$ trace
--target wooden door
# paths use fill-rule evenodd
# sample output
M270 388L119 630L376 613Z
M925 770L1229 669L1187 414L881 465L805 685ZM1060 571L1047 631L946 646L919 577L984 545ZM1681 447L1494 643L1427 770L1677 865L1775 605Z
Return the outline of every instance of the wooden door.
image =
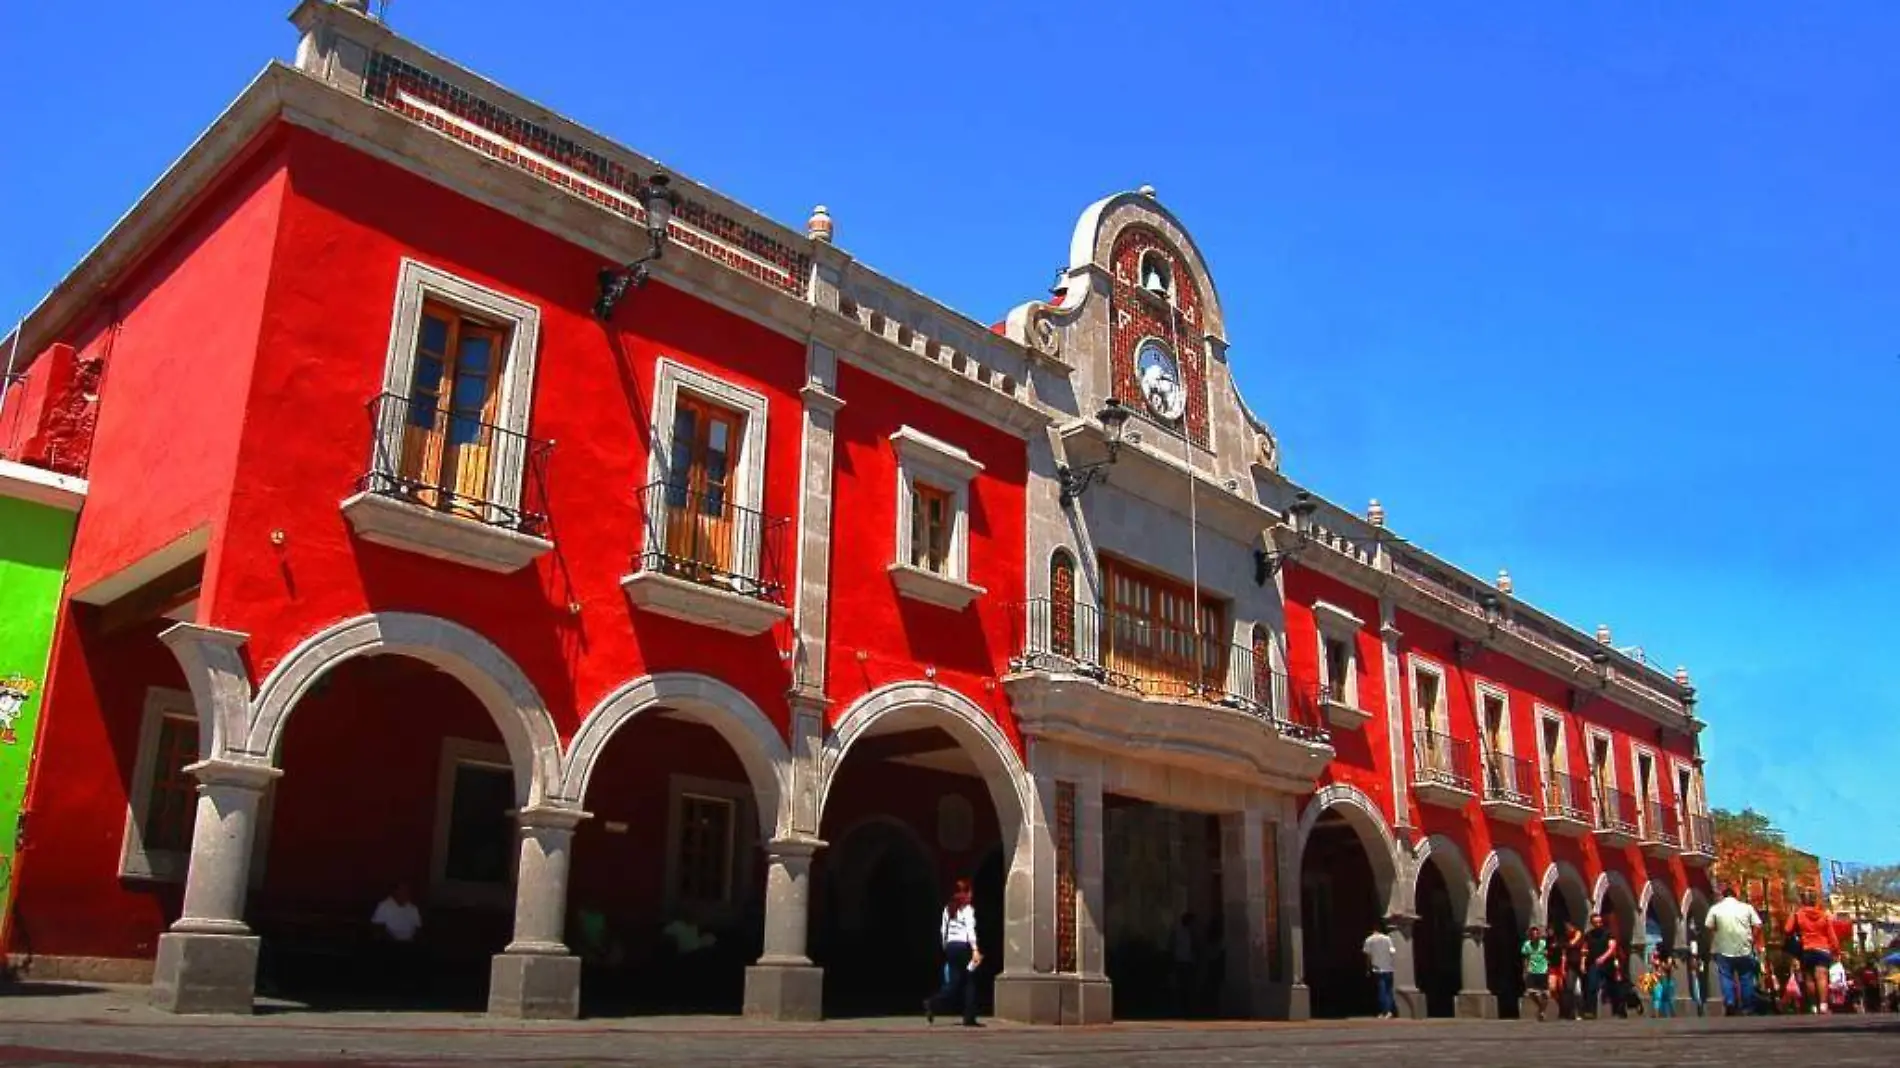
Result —
M741 419L740 414L683 393L677 398L669 461L666 518L666 553L677 565L701 579L734 573L736 557L734 531L733 472L737 457Z
M503 354L503 332L496 327L470 319L438 304L424 305L409 398L400 474L420 504L483 519L490 495L494 453L493 426Z

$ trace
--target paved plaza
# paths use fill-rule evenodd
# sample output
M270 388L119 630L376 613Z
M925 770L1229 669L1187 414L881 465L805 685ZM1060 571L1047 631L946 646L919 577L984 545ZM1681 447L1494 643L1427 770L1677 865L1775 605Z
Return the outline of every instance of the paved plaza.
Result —
M975 1031L908 1020L839 1021L813 1025L753 1024L727 1018L681 1017L523 1024L452 1014L311 1013L289 1005L272 1005L253 1018L176 1018L146 1008L141 988L78 988L43 984L0 989L0 1065L168 1066L477 1065L559 1067L600 1065L833 1066L837 1068L908 1068L912 1066L1030 1066L1269 1065L1538 1066L1796 1064L1843 1066L1900 1064L1900 1016L1548 1023L1501 1021L1129 1024L1083 1029L1028 1028L999 1024Z

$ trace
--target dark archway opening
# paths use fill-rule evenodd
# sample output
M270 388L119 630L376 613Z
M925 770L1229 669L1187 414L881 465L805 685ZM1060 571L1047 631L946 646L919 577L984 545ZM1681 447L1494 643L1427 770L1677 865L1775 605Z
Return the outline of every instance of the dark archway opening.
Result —
M1383 916L1375 875L1359 834L1345 817L1331 810L1317 819L1308 837L1301 860L1301 902L1302 968L1314 1018L1339 1018L1374 1015L1376 1011L1376 991L1368 974L1361 945Z
M1104 872L1106 972L1113 984L1114 1015L1118 1019L1179 1019L1217 1015L1225 966L1219 821L1214 815L1176 809L1118 795L1104 794Z
M479 1012L485 1008L490 959L512 936L516 843L513 820L516 792L510 757L488 711L460 682L422 662L394 654L353 658L330 669L313 684L286 721L279 763L285 773L267 797L262 814L268 832L254 862L248 920L261 938L258 991L325 1010L390 1009ZM405 888L421 922L409 941L399 943L371 919L399 885Z
M1522 952L1523 936L1528 932L1501 874L1492 879L1486 898L1486 927L1484 945L1488 989L1496 997L1498 1016L1507 1019L1519 1019L1521 1001L1524 991Z
M1435 862L1428 862L1419 874L1416 896L1417 922L1414 931L1416 981L1426 1000L1427 1016L1450 1017L1455 1015L1456 997L1461 985L1462 961L1462 916L1453 899L1448 884Z
M921 725L916 717L890 717L855 742L837 772L826 801L821 836L831 843L814 862L811 955L825 969L824 1012L829 1018L919 1014L923 998L936 991L944 977L940 935L941 912L956 878L973 880L979 947L985 957L976 974L980 1007L988 1002L989 985L1004 965L1004 850L990 790L977 766L957 740L939 727Z

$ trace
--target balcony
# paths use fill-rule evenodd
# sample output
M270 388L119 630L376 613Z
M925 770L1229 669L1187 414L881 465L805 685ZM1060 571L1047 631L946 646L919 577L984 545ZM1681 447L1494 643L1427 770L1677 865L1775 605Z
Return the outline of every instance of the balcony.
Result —
M1614 847L1626 847L1636 843L1640 833L1638 804L1633 796L1619 789L1604 786L1598 790L1596 820L1598 837L1604 844Z
M1335 688L1322 683L1317 690L1317 704L1331 726L1347 730L1358 730L1371 720L1373 712L1361 708L1344 694L1336 692Z
M1535 772L1530 759L1493 751L1484 755L1484 791L1482 806L1487 815L1505 822L1521 825L1528 824L1537 812L1537 800L1531 792L1536 782Z
M736 505L724 488L698 489L679 482L658 481L640 490L645 548L633 560L634 569L621 583L635 609L745 637L761 634L788 618L780 566L789 521Z
M1544 784L1544 803L1543 824L1548 832L1578 839L1591 832L1595 825L1587 799L1589 794L1587 781L1561 772L1551 772L1546 777Z
M408 397L385 393L371 401L372 448L369 469L356 483L356 493L341 503L342 512L362 540L499 573L516 572L552 549L546 515L544 474L552 446L466 415L413 403Z
M1657 802L1649 802L1645 808L1645 816L1641 830L1640 840L1643 851L1655 859L1667 859L1682 852L1680 818L1674 808Z
M1011 666L1005 682L1024 734L1077 746L1121 752L1139 750L1147 759L1288 788L1309 789L1333 754L1329 734L1311 694L1295 694L1284 675L1270 669L1265 650L1219 643L1182 628L1161 627L1149 621L1102 613L1091 605L1037 599L1014 608Z
M1686 864L1697 867L1709 867L1716 859L1716 846L1712 818L1704 813L1691 813L1686 820L1688 834L1685 839L1683 857Z
M1414 762L1413 787L1421 802L1460 809L1477 795L1473 746L1470 741L1455 739L1444 733L1428 730L1415 731L1413 755Z

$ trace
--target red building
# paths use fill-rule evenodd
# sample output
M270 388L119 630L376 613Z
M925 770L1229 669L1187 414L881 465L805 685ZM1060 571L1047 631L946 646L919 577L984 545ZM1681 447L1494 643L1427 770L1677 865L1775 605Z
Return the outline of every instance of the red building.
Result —
M159 1004L177 1011L249 1011L257 984L312 998L362 985L370 909L400 883L422 902L427 957L457 994L509 1015L563 1016L679 1001L796 1019L844 1009L911 1011L936 968L935 910L952 877L973 875L998 1014L1053 1023L1159 1011L1288 1015L1357 1009L1357 939L1380 916L1404 928L1401 985L1412 1011L1484 1013L1515 1000L1497 956L1523 923L1610 906L1634 940L1652 911L1675 946L1681 910L1700 907L1700 782L1689 688L1394 540L1288 482L1269 433L1234 390L1217 297L1193 241L1147 189L1091 205L1078 224L1064 290L988 329L851 260L821 207L800 233L770 221L402 39L351 3L304 2L296 64L269 66L20 328L27 416L89 481L49 683L7 953L35 974L151 979ZM1194 978L1158 987L1185 947Z

